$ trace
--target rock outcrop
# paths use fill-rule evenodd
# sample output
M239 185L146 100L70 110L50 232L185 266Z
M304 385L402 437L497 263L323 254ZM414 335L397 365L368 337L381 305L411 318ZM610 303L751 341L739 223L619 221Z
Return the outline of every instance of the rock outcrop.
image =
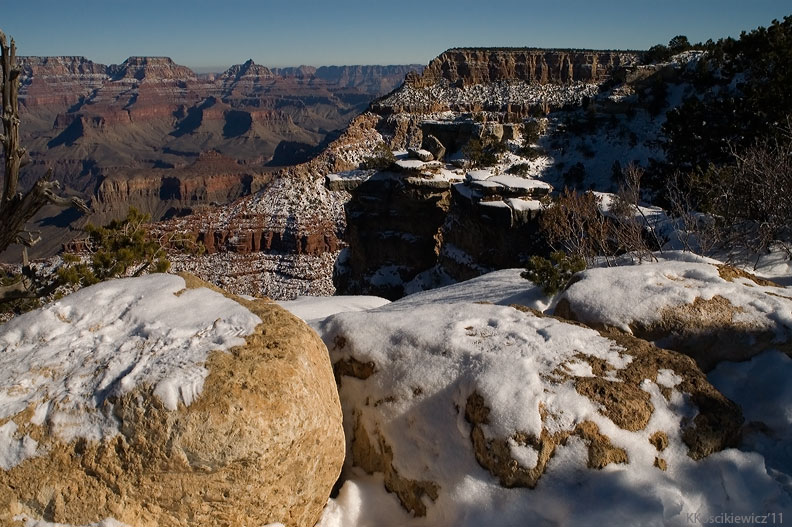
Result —
M185 233L204 244L208 252L201 256L173 255L174 268L191 272L234 293L290 299L300 295L331 295L335 290L332 280L332 268L342 246L345 226L344 203L348 198L347 192L331 192L325 188L323 175L335 170L346 170L359 164L364 155L383 139L374 127L377 118L368 113L354 119L345 132L322 153L308 163L282 170L256 193L222 207L203 208L192 215L172 218L156 226L156 231L165 237L173 233Z
M344 455L341 412L326 348L309 326L271 302L230 297L190 276L152 275L147 277L106 282L80 291L44 309L21 316L2 327L3 401L0 418L0 523L20 526L27 520L83 525L111 518L128 525L147 526L282 524L313 527L338 475Z
M454 280L466 280L492 270L524 266L532 255L547 253L549 249L540 232L541 198L551 190L550 185L534 179L488 170L472 170L456 168L435 161L427 162L401 158L390 169L379 171L356 170L329 175L327 179L328 188L349 193L352 197L345 203L346 229L343 239L349 247L341 255L335 271L334 282L338 291L347 294L371 294L392 299L400 298L414 287L421 289L432 284L432 276L441 275ZM447 128L443 136L457 148L462 145L455 142L483 136L487 127L468 122L442 124L428 122L425 129L435 131Z
M101 190L102 214L91 219L94 223L105 222L107 209L125 209L126 201L108 202L115 194L100 182L116 178L153 179L139 185L155 189L163 178L185 179L183 174L165 174L167 170L187 168L204 153L217 151L263 173L267 164L282 166L305 162L332 130L342 129L377 96L393 89L402 79L409 66L323 68L317 77L315 68L302 68L304 76L279 75L251 60L213 76L199 75L165 57L130 57L120 65L102 65L80 57L22 57L20 105L24 123L21 140L31 154L31 163L27 168L31 181L51 167L57 180L70 192L91 200ZM157 220L175 204L156 203L143 208ZM50 226L44 229L48 237L69 235ZM210 197L199 205L227 201ZM228 177L223 169L214 176ZM231 191L229 198L239 197Z
M599 85L613 76L622 75L624 68L636 66L640 57L640 53L623 51L563 50L522 48L460 48L449 50L432 60L422 74L409 74L401 88L375 101L370 108L381 114L455 112L502 112L508 120L519 119L571 105L577 105L597 94Z
M575 281L563 294L555 311L556 315L603 329L613 328L655 342L659 345L691 356L704 371L709 371L720 362L747 360L767 349L778 349L792 355L792 298L787 289L728 266L714 263L666 261L635 266L587 270L575 277Z
M227 203L257 191L271 181L272 174L241 165L234 160L215 152L208 152L200 155L196 161L188 166L152 169L145 174L121 169L101 181L98 186L94 203L95 221L125 215L130 206L152 213L155 218L182 215L211 204Z
M577 82L597 84L607 79L619 68L636 64L640 58L638 53L622 51L566 50L519 48L454 48L443 53L429 63L418 81L417 86L426 86L435 84L442 80L461 85L484 84L500 81L523 81L533 84L560 84Z
M196 80L194 72L188 68L174 63L172 59L168 57L155 57L138 56L127 58L123 63L116 65L112 65L108 67L108 73L113 81L120 81L126 79L157 81L180 81L184 82L189 81Z
M461 507L477 507L463 497L474 480L477 495L502 496L503 502L538 499L531 493L545 478L558 482L564 473L603 469L627 473L633 478L663 470L691 470L697 461L736 443L742 421L740 409L712 387L691 358L659 348L631 336L603 333L550 318L522 306L500 306L475 303L462 284L422 295L389 304L371 312L335 314L319 326L338 374L348 442L349 464L383 474L385 488L396 495L406 509L435 523L451 521L442 515L449 503L466 503ZM481 290L481 301L490 300L492 292ZM682 401L689 401L695 410L684 410ZM513 288L507 296L520 293Z

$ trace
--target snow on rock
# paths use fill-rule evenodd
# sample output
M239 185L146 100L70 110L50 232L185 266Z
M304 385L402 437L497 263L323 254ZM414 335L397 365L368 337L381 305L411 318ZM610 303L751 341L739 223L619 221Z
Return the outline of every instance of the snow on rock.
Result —
M579 274L574 283L562 294L555 311L556 315L599 327L612 327L658 343L662 346L689 354L706 372L722 360L745 360L766 349L781 349L789 352L792 348L792 290L777 286L773 283L714 261L673 261L676 255L667 253L668 260L640 265L590 269Z
M631 519L631 524L684 523L684 512L709 511L728 505L741 509L759 494L769 503L790 503L755 459L739 453L715 454L735 440L741 423L740 410L712 387L691 359L624 334L607 338L593 330L544 317L528 308L491 305L481 301L510 302L510 295L525 295L531 284L523 280L522 294L514 282L517 269L409 297L372 310L333 315L317 326L331 353L344 406L350 480L327 510L321 525L376 525L376 514L364 512L363 498L389 507L386 495L371 490L373 480L362 478L360 471L381 474L383 484L413 516L394 517L394 525L477 525L584 524L583 518ZM700 489L705 477L732 481L744 469L758 490L735 501L718 483ZM492 285L501 280L506 284L498 290Z
M314 524L342 467L344 452L340 406L326 349L313 330L273 303L232 297L191 276L155 275L98 283L0 326L0 524L9 525L15 516L35 526L40 519L67 525L101 525L107 517L135 527L182 525L188 516L196 524ZM300 496L290 491L302 488Z
M366 310L382 306L390 302L386 299L374 296L327 296L323 297L307 296L302 296L289 301L279 301L279 305L296 316L308 322L323 319L336 313Z
M594 83L573 82L564 84L536 84L524 81L512 80L502 80L481 84L475 84L459 87L443 79L428 86L420 87L405 84L397 90L375 103L376 108L389 109L401 111L411 111L436 112L441 109L458 109L464 111L474 107L505 107L509 104L528 107L546 104L552 107L559 107L569 104L580 104L585 97L592 97L598 93L599 85Z
M159 274L143 278L109 281L77 292L41 310L18 317L2 327L0 365L0 419L6 419L32 407L36 424L47 423L53 433L66 442L76 439L103 440L119 433L117 420L113 414L100 411L107 399L121 396L142 385L149 385L168 410L175 411L180 404L189 405L201 393L208 371L203 365L212 350L223 350L244 343L243 337L253 332L260 319L242 306L209 289L185 290L184 280L178 276Z
M531 282L520 276L524 269L506 269L487 273L483 275L463 282L425 291L418 292L403 298L390 307L397 309L403 309L435 302L449 303L458 302L487 302L500 305L507 305L517 304L541 311L545 310L550 304L550 299L537 287Z

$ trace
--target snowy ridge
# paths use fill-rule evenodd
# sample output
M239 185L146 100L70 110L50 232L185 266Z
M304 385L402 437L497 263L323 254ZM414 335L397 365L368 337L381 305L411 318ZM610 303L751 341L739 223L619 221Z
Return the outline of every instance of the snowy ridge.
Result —
M462 87L456 86L443 79L430 86L419 88L406 84L389 96L376 103L378 107L404 108L414 111L423 108L427 111L435 111L438 104L445 105L447 109L462 110L475 106L484 107L504 107L509 104L514 105L534 106L544 104L554 107L560 107L569 104L580 104L584 97L591 97L598 92L598 84L578 82L567 84L535 84L524 81L505 80L484 84L475 84Z
M118 434L117 423L112 411L112 399L142 386L149 386L168 410L176 410L179 405L188 405L200 394L208 371L203 365L210 352L242 344L245 336L251 334L261 320L239 304L209 289L185 289L185 281L178 276L158 274L144 277L107 281L81 290L40 310L20 316L0 327L0 421L12 418L28 408L34 408L30 424L47 426L63 442L79 438L98 440ZM6 470L35 453L37 444L28 436L17 438L16 422L8 420L0 429L0 466ZM11 379L25 379L24 384L13 384Z

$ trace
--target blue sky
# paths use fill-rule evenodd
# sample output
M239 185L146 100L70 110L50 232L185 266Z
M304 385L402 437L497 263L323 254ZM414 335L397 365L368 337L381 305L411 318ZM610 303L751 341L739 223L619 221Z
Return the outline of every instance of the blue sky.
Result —
M20 55L83 55L100 63L118 63L132 55L162 55L172 57L178 63L199 69L220 69L250 59L267 66L350 64L424 64L447 48L463 46L521 46L614 49L644 49L683 33L693 42L739 35L741 30L755 28L792 13L790 0L640 0L604 2L551 0L479 1L406 0L389 2L338 0L320 2L267 0L158 0L2 0L0 28L17 40Z

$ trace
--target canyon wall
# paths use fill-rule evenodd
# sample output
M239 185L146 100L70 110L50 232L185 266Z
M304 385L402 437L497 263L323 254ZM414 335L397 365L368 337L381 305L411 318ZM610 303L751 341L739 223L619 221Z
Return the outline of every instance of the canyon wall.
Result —
M443 53L429 63L421 76L413 78L419 86L426 86L438 83L441 79L461 85L483 84L505 80L523 81L535 84L561 84L575 82L598 83L603 81L619 68L636 64L639 59L639 54L634 52L617 51L565 50L517 48L454 48Z

